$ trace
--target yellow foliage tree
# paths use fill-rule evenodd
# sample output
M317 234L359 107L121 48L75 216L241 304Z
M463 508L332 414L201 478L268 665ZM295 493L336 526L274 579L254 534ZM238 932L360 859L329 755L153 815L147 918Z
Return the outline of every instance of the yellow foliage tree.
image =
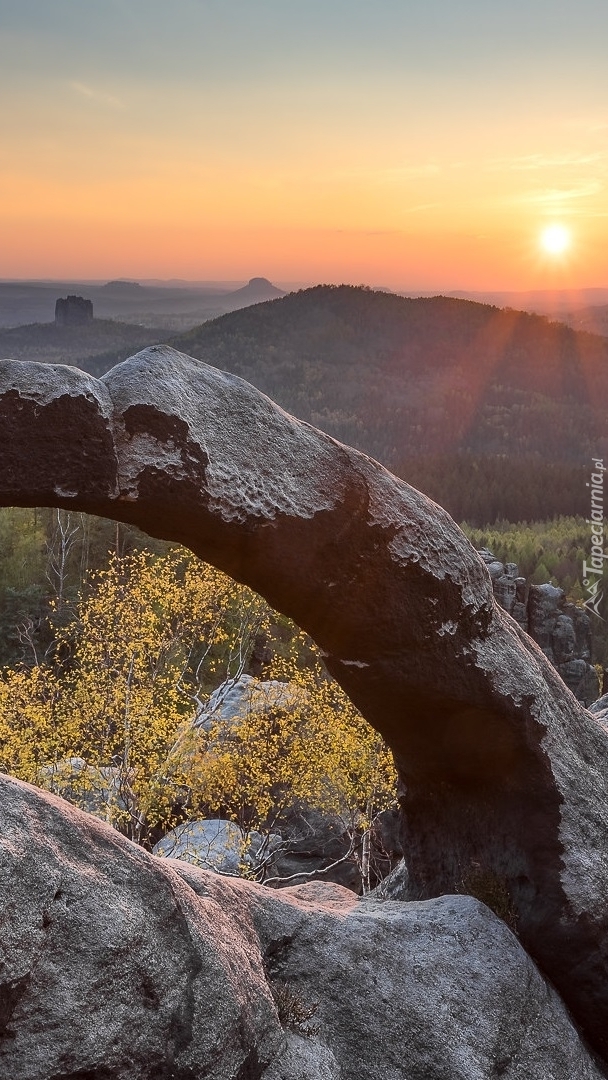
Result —
M168 767L177 782L189 791L193 813L214 812L239 824L245 838L252 829L268 838L290 809L300 804L339 818L351 844L341 859L357 861L364 892L370 888L370 836L377 814L395 804L396 775L392 755L376 731L362 717L338 685L326 675L318 651L303 634L293 640L291 657L279 658L270 674L289 685L290 703L263 711L249 710L242 714L210 724L205 730L189 728L178 742ZM305 646L309 662L303 669L297 659ZM266 864L261 859L259 877L266 878Z
M329 679L310 640L292 627L278 648L268 677L289 685L289 707L250 712L202 730L191 725L202 700L224 679L235 681L244 673L255 640L280 619L258 596L180 548L156 558L146 551L111 559L107 568L93 576L67 624L64 611L56 630L52 664L4 672L0 681L0 769L58 792L101 815L136 842L149 844L152 834L166 831L180 818L220 814L238 824L245 837L252 828L269 835L289 806L300 803L340 817L352 840L352 855L360 860L363 883L370 881L365 852L373 817L394 800L394 771L389 751L333 680Z
M157 559L144 551L111 560L108 568L94 576L71 621L56 630L55 667L38 665L29 671L6 671L0 685L0 767L21 778L63 791L68 777L70 794L80 790L83 804L101 806L107 819L139 843L152 828L170 826L175 794L164 781L163 765L182 721L194 711L196 701L219 677L242 672L254 637L268 621L268 606L257 596L179 549Z

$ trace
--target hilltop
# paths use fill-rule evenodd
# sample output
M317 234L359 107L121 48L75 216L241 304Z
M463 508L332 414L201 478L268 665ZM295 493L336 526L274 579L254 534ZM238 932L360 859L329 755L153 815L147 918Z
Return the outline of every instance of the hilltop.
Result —
M243 287L223 297L224 304L231 310L286 296L285 291L275 286L267 279L263 277L254 277Z
M173 346L250 381L298 417L367 452L445 505L457 519L481 523L499 518L530 520L564 514L587 513L586 473L591 455L608 457L608 340L535 315L449 297L410 298L348 286L319 286L218 318L173 339Z

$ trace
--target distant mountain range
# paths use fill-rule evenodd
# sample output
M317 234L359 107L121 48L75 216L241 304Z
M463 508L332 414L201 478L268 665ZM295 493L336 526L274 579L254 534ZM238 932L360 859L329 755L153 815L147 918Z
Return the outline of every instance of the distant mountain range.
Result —
M0 327L15 327L27 324L51 322L54 318L56 300L69 294L79 295L93 302L95 317L103 319L121 319L135 324L175 331L195 325L205 320L246 305L276 298L285 294L264 278L255 276L244 288L226 289L219 286L212 287L145 285L127 280L114 280L103 284L94 284L67 282L0 282Z
M516 291L470 291L452 290L445 294L456 298L467 299L500 307L509 307L534 313L561 316L585 308L608 304L608 288L585 288L583 289L571 289ZM400 295L410 295L405 292Z
M562 321L566 322L575 329L608 336L608 303L601 305L595 305L591 307L578 309L568 313L564 316Z

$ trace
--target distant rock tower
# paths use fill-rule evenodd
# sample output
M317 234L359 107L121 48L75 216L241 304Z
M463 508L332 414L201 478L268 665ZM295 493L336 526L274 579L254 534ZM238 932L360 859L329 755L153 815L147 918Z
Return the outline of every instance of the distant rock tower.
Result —
M55 307L55 325L66 326L81 325L93 320L93 306L92 301L76 295L68 295L67 298L57 300Z

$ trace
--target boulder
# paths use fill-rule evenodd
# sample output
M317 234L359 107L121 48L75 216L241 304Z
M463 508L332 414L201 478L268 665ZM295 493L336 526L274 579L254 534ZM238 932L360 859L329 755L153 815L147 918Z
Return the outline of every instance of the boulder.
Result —
M153 536L180 542L260 593L312 635L325 654L326 665L366 718L384 735L393 750L401 782L402 834L413 898L424 899L455 892L479 867L508 898L524 945L559 991L589 1040L608 1060L608 735L567 689L539 648L495 601L486 565L445 511L369 458L290 416L245 382L161 345L143 351L96 380L75 368L11 361L0 362L0 505L58 506L132 522Z
M589 711L596 716L608 714L608 693L605 693L593 702L589 707Z
M200 708L193 721L193 727L208 731L215 724L256 713L267 714L281 710L287 710L301 703L302 699L302 690L287 683L274 680L259 680L248 674L243 674L237 679L229 679L223 682Z
M578 700L590 704L597 698L599 687L599 681L597 673L593 667L582 659L572 659L559 665L559 672L565 684L573 693Z
M0 947L0 1076L16 1080L184 1080L202 1076L220 1080L260 1076L281 1050L283 1035L258 952L248 939L246 926L237 925L218 903L199 900L166 860L154 858L99 821L52 795L0 776L2 831L0 839L0 908L4 914Z
M394 866L390 872L369 894L370 898L397 900L402 901L407 901L411 894L411 886L405 857Z
M361 886L361 874L355 859L348 855L353 852L351 840L340 817L321 812L318 808L301 804L291 808L282 815L276 826L283 842L277 849L274 861L271 882L274 886L283 887L281 879L288 885L304 879L320 879L338 884L359 893Z
M194 865L220 873L238 876L250 870L254 871L261 861L265 860L280 843L282 839L274 834L265 839L259 832L251 831L246 837L234 822L221 819L199 819L181 824L168 832L153 848L153 853L158 856L183 860Z
M361 901L340 886L316 883L277 892L236 878L226 878L176 860L154 858L97 820L52 795L0 776L0 803L3 825L0 840L0 902L4 926L0 942L0 1076L14 1080L334 1080L379 1076L386 1080L495 1080L598 1080L602 1076L559 999L506 926L478 901L465 896L447 896L420 903Z
M371 834L372 848L372 862L376 879L381 880L398 865L404 855L401 839L400 814L396 809L387 809L376 816L372 826Z
M275 851L273 875L269 883L281 887L307 879L334 882L358 893L362 890L361 870L362 836L355 837L355 846L343 820L338 816L325 813L310 805L298 804L283 815L277 825L283 842ZM400 837L400 817L396 810L386 810L376 816L372 825L370 837L370 876L373 883L387 875L403 856Z

